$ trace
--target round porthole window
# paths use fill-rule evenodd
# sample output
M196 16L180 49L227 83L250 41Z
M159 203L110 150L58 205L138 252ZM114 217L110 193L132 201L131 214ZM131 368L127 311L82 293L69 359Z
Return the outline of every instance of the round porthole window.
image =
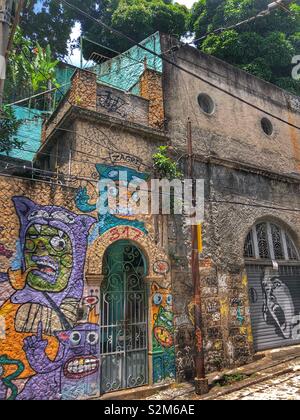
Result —
M273 134L274 130L272 122L267 118L263 118L261 121L261 125L262 129L266 135L271 136Z
M215 109L215 104L213 100L209 95L205 94L200 94L198 97L198 103L202 111L206 114L211 115L214 113Z

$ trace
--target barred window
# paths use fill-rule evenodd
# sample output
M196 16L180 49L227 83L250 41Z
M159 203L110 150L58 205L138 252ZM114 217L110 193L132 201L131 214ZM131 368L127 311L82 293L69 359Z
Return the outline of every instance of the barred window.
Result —
M261 222L254 226L248 234L245 242L244 251L244 257L247 258L267 260L286 261L298 261L300 260L298 251L291 237L285 230L273 223L267 222Z

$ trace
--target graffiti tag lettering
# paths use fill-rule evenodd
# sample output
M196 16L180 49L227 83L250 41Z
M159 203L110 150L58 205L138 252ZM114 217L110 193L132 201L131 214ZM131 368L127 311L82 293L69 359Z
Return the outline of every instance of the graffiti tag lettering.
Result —
M101 91L98 97L97 98L97 105L107 110L108 112L115 113L124 118L126 117L126 112L122 109L127 105L126 103L123 99L117 96L113 95L112 91L106 91Z

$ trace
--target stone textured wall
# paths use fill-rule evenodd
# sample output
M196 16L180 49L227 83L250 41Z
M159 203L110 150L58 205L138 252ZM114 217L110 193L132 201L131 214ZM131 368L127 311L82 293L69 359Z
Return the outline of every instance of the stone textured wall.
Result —
M149 125L152 127L162 129L164 128L165 117L164 112L163 94L162 83L162 78L161 73L154 71L155 70L146 69L140 79L140 90L141 96L149 100Z
M211 159L210 163L195 160L195 175L197 179L205 179L205 220L203 226L203 253L200 260L200 269L202 288L205 358L207 372L218 371L224 368L242 365L252 360L254 352L250 313L249 289L244 257L244 245L247 235L254 224L261 220L268 220L286 229L299 249L300 243L300 222L297 212L289 211L288 208L300 208L300 192L298 180L261 171L248 170L233 165L226 167L218 160ZM186 257L191 255L190 247L191 235L190 231L184 224L184 220L170 220L169 231L170 252L172 259L172 279L174 299L177 374L178 380L193 378L193 361L190 357L190 352L194 342L193 317L193 289L191 275L190 260Z
M77 106L93 110L96 110L97 86L96 78L96 74L88 71L77 70L74 75L72 79L72 83L69 98L71 103Z
M148 328L150 383L162 383L175 380L175 358L172 292L169 256L155 239L160 234L156 232L152 217L113 216L109 214L103 217L98 213L96 204L99 194L97 190L97 180L86 182L78 177L73 187L62 186L35 181L0 177L1 194L0 201L3 211L0 234L0 399L84 399L99 395L101 382L99 336L99 322L101 318L99 300L101 283L103 279L102 263L105 252L110 245L123 240L136 244L143 253L147 262L147 276L145 280L148 293L149 323ZM121 170L128 172L128 182L132 177L147 181L148 174L137 171L136 162L129 167L126 158L121 167L121 163L100 161L93 166L99 180Z
M299 146L300 138L298 130L266 114L264 110L292 124L300 126L300 99L270 84L226 63L205 54L194 48L187 46L181 46L170 58L182 67L195 74L198 78L179 70L168 63L164 64L163 80L165 108L165 117L175 146L182 148L185 143L187 121L189 117L193 125L194 152L204 156L213 155L225 160L231 160L281 173L299 172ZM214 102L215 110L211 116L201 110L198 103L198 96L202 93L209 95ZM261 128L261 121L263 117L270 119L274 128L274 134L268 137ZM167 38L163 37L163 51L168 51L172 45ZM206 83L202 79L207 80L220 88L220 90ZM240 97L244 102L237 100L234 96ZM246 102L251 103L254 107L249 106ZM254 108L259 107L261 111Z
M107 86L98 84L97 89L97 110L102 113L119 118L131 122L148 126L149 122L149 101L138 96L133 95Z

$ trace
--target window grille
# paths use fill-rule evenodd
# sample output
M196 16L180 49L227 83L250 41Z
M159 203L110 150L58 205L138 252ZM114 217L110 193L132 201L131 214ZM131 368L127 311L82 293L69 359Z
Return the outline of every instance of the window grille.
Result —
M287 261L298 261L300 260L298 251L290 235L283 229L273 223L267 222L263 222L254 226L248 234L244 246L244 257L246 258L266 260Z

